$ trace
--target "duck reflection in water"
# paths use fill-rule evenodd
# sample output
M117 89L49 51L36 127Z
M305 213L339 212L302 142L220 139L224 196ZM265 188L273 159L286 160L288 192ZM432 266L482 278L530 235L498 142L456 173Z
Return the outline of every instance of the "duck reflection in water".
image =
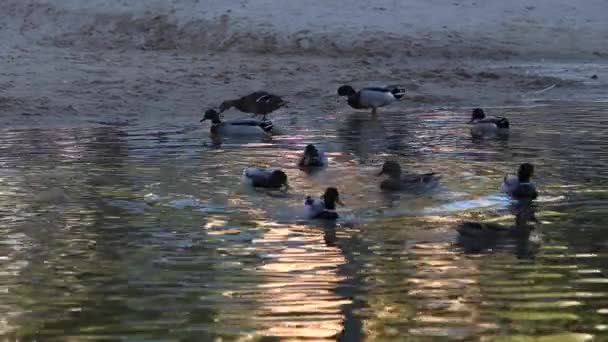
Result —
M363 161L368 159L375 154L384 152L391 143L390 141L387 141L387 131L380 119L376 118L370 118L368 113L355 112L349 115L342 126L338 128L337 132L340 139L343 142L344 152L350 153Z
M515 225L512 226L489 222L466 221L458 225L456 229L458 232L457 245L463 248L466 253L480 253L484 251L514 247L514 252L519 259L529 258L533 258L539 247L537 242L531 239L536 223L540 223L535 216L535 206L530 202L522 202L514 204L511 208L515 216L514 220Z

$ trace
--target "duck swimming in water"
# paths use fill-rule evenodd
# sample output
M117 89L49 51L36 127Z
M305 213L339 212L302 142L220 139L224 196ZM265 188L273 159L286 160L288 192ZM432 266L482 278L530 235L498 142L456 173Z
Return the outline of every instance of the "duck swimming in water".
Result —
M263 116L263 120L266 120L266 115L278 109L286 106L288 104L281 97L264 91L258 91L237 99L223 101L219 108L220 114L233 107L244 113L250 113L254 115L251 117Z
M479 108L475 108L472 112L471 119L468 123L472 124L471 131L472 136L477 137L500 134L500 135L504 135L509 133L510 124L507 118L501 117L487 117L483 109Z
M387 161L383 164L381 172L377 176L386 175L389 177L380 183L380 189L387 191L397 191L410 189L415 190L429 189L435 187L438 183L441 177L434 172L421 174L403 174L400 165L394 161Z
M378 107L383 107L401 99L405 94L405 90L398 87L369 87L363 88L357 91L350 85L344 85L338 88L338 95L348 97L347 103L354 109L372 109L372 114L376 116Z
M501 191L506 193L514 199L517 200L526 200L530 201L536 199L538 195L535 185L531 180L534 172L534 166L529 163L524 163L520 165L517 175L506 175L503 180L503 183L501 187Z
M312 144L308 144L305 149L302 156L297 164L301 168L309 168L322 167L326 166L328 162L326 157L324 153L320 151Z
M323 219L334 220L338 218L339 216L336 211L336 204L343 205L340 199L338 190L334 187L328 187L323 195L317 200L311 199L313 198L307 195L305 202L305 207L307 211L307 217L311 219Z
M256 135L260 136L271 135L274 127L272 122L253 119L230 120L225 122L220 119L220 113L213 109L210 109L205 112L204 116L200 121L202 122L207 120L211 120L211 126L210 130L212 134L217 135L240 136L247 136Z
M255 167L249 167L243 170L242 179L244 183L254 187L268 188L273 189L285 189L289 188L287 175L281 170L277 169L267 169Z

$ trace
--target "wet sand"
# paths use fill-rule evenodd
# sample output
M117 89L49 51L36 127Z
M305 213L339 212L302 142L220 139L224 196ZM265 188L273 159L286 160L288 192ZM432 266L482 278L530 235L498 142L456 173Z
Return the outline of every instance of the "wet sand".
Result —
M152 2L143 7L132 1L112 2L98 0L85 4L74 1L40 3L9 0L0 5L1 10L9 14L0 21L2 44L0 53L0 127L75 126L103 123L120 125L137 124L168 125L177 121L197 123L202 111L226 99L263 89L283 95L292 105L282 113L300 119L308 112L325 112L330 116L353 111L335 96L337 87L345 83L355 86L399 84L406 88L407 94L403 101L386 110L403 112L446 107L466 111L472 106L531 106L548 102L591 102L608 100L608 67L605 57L608 38L608 26L596 12L607 6L601 1L591 1L582 5L570 5L566 0L527 6L520 0L505 6L495 0L484 4L458 0L451 5L406 3L394 9L391 1L384 1L371 7L362 3L346 8L333 3L314 3L304 6L260 0L229 3L175 1L171 4ZM276 8L275 14L262 16L270 8Z

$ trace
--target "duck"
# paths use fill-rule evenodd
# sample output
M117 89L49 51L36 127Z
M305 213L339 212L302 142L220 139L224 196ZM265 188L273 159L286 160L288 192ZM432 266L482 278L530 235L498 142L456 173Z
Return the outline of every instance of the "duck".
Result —
M210 109L205 112L204 116L199 122L203 122L207 120L211 120L211 126L210 130L213 135L218 135L249 136L254 135L267 136L272 135L274 127L271 121L265 120L249 119L245 119L225 121L225 122L220 119L220 113L214 109Z
M298 163L299 168L313 168L322 167L326 166L328 162L326 157L324 153L320 151L312 144L308 144L305 148L303 154Z
M289 189L287 174L285 172L279 169L270 169L258 167L248 167L243 170L242 177L242 182L256 188L281 189Z
M227 110L234 107L235 108L242 112L253 114L252 118L259 116L263 116L262 120L266 120L266 115L280 108L287 106L287 102L283 100L280 96L269 93L265 91L257 91L241 97L237 99L223 101L219 107L219 112L222 113Z
M341 202L337 188L333 187L328 187L320 198L316 200L311 197L312 196L307 196L305 200L305 208L307 212L307 217L311 219L321 219L334 220L340 217L336 211L336 203L342 206L345 205Z
M462 248L465 253L481 253L485 251L489 252L499 250L511 250L516 255L518 259L528 259L533 258L538 253L540 245L539 236L533 233L535 229L535 225L521 225L511 226L494 223L469 221L464 221L456 227L457 234L456 244Z
M456 229L459 235L474 238L515 238L528 236L533 229L534 231L534 226L526 224L523 225L509 226L491 222L464 221L457 226Z
M405 94L405 90L397 86L383 87L369 87L363 88L357 91L350 85L343 85L338 88L338 95L347 97L349 106L355 109L372 109L372 115L376 115L378 107L383 107L401 99Z
M378 176L385 175L389 177L380 183L380 189L387 191L397 191L409 189L429 189L435 187L438 183L441 177L434 172L419 174L402 174L402 170L399 164L394 161L385 161Z
M471 134L476 137L499 134L500 135L508 134L509 132L510 124L508 119L503 117L487 117L483 109L481 108L475 108L472 112L471 119L468 124L472 124L471 130Z
M534 165L530 163L524 163L519 166L517 176L513 175L507 175L503 178L503 182L501 186L501 191L507 194L512 198L516 200L529 201L535 200L538 196L538 193L535 185L531 180L534 173Z

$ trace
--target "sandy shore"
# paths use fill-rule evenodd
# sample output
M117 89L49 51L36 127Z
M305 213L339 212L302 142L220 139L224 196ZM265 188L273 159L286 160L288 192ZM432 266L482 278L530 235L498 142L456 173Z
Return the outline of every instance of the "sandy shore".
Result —
M507 5L495 0L482 5L472 1L456 1L448 5L433 1L424 4L383 0L371 6L360 2L346 7L338 3L315 1L307 5L283 4L265 0L230 2L208 1L152 1L144 7L133 1L50 1L43 2L7 0L0 5L0 10L10 15L0 19L0 37L4 43L0 48L0 127L67 126L106 122L164 124L196 120L204 109L230 97L261 89L281 93L292 103L288 112L324 111L337 112L350 110L335 97L337 86L347 83L357 86L401 83L408 91L408 97L393 110L412 110L448 107L532 105L541 102L607 101L608 84L608 23L600 18L608 7L604 1L590 1L580 5L570 5L566 0L540 1L534 7L517 0Z

